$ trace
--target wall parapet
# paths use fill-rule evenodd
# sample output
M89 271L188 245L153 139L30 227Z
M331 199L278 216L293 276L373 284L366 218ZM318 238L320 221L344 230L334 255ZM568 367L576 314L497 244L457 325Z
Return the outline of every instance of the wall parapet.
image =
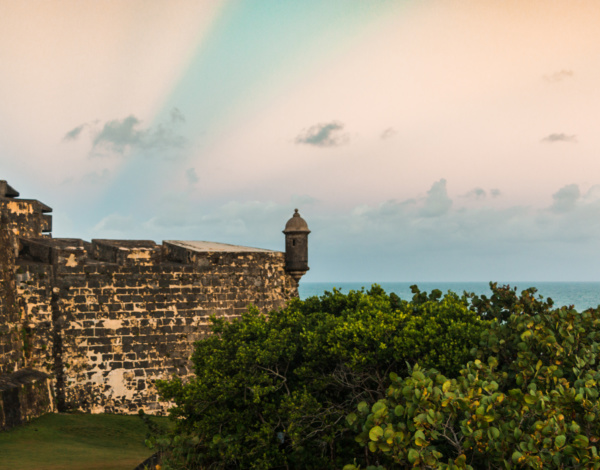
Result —
M296 282L285 272L285 256L282 252L208 242L166 241L161 245L145 240L92 240L36 238L21 240L21 249L17 263L17 295L20 300L25 322L31 335L27 363L54 376L56 381L56 396L59 408L83 411L133 413L141 409L148 413L165 413L167 404L160 402L154 384L156 380L169 378L173 373L186 379L193 370L189 360L195 343L210 333L210 317L214 315L232 319L241 315L251 303L265 312L283 307L289 299L297 295Z
M162 260L162 251L161 246L150 240L117 240L93 239L91 253L94 259L101 261L123 265L150 265L159 264Z
M14 189L4 180L0 180L0 219L4 227L9 227L16 236L33 237L38 237L51 234L52 229L52 208L36 199L25 199L19 198L19 192Z
M19 247L18 260L25 260L34 261L46 264L70 266L74 263L79 264L86 261L88 257L88 252L91 244L80 239L52 238L21 238L19 240Z
M167 240L160 245L151 240L125 240L54 238L49 234L51 208L36 200L18 199L19 193L0 179L0 333L10 330L10 334L0 334L0 377L19 377L8 374L35 369L27 377L36 378L33 382L5 389L12 399L39 383L52 383L58 410L133 413L143 410L147 413L164 414L169 404L160 402L155 385L156 381L177 375L185 380L194 372L190 359L195 342L211 334L211 316L236 319L252 304L265 313L283 307L292 298L298 296L297 281L289 270L284 252L204 241ZM43 406L31 405L31 409L44 410Z

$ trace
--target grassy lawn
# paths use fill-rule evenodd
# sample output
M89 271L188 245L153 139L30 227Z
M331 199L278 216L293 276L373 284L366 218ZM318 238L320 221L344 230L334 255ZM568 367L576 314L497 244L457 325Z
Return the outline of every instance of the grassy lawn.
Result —
M41 469L60 470L91 469L114 470L132 470L154 452L144 446L148 428L138 416L75 414L47 414L23 426L4 432L0 432L0 469L23 470L37 470ZM168 420L164 418L151 418L162 427L168 427Z

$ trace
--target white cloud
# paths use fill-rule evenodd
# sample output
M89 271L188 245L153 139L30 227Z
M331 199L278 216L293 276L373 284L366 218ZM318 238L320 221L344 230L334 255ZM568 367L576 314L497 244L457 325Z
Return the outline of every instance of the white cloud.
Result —
M551 207L551 210L558 213L570 211L574 209L577 202L580 198L580 191L578 185L574 184L570 184L565 186L558 191L552 196L554 201Z
M290 199L292 204L297 207L303 208L301 207L311 206L319 202L319 200L309 195L304 194L306 195L292 195Z
M369 280L397 279L462 280L541 280L555 273L554 278L577 279L576 266L591 260L600 249L600 184L584 192L575 184L564 186L554 193L551 203L545 207L517 206L499 207L497 202L486 199L475 205L458 196L454 202L448 193L445 179L433 183L425 196L400 200L390 200L377 205L362 204L348 209L325 208L322 203L307 195L293 197L288 202L235 200L218 204L193 201L191 191L173 194L154 207L154 215L144 221L116 213L105 217L93 230L94 237L133 238L206 240L279 250L283 250L283 227L297 206L310 227L309 260L311 275L319 278Z
M587 192L583 197L584 201L587 203L595 203L600 201L600 185L593 185Z
M271 201L231 201L216 205L193 203L186 192L165 197L155 208L155 215L140 224L149 237L156 239L194 239L279 249L281 248L282 232L286 222L292 215L295 207L299 207L302 216L306 213L303 209L315 204L315 200L309 196L293 197L290 202L282 204Z
M97 185L106 183L109 180L111 173L108 169L104 169L100 171L93 171L86 174L82 176L81 181L85 184Z
M115 212L103 218L93 229L93 233L98 237L106 236L106 234L123 234L131 232L136 226L136 222L132 216L124 216Z
M447 213L452 205L452 201L448 196L446 186L446 179L441 179L441 180L433 184L430 190L428 191L424 206L421 209L420 214L426 217L438 217Z
M567 185L553 195L553 204L543 209L525 206L513 206L501 208L485 205L454 207L452 199L447 195L445 179L434 183L425 198L396 201L387 201L377 206L359 205L346 215L340 215L329 221L338 228L340 238L356 237L356 244L368 242L392 251L432 249L442 248L467 253L472 250L521 250L533 243L574 243L583 239L590 241L600 240L600 186L594 186L582 197L578 185Z

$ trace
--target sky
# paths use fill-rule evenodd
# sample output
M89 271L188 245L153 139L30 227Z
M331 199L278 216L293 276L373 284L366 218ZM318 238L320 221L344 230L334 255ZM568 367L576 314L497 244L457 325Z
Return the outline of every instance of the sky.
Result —
M284 225L297 207L309 226L309 271L302 281L600 281L600 14L598 0L264 0L230 1L144 0L83 2L76 0L0 0L0 175L26 198L37 198L53 208L53 237L212 241L284 250Z

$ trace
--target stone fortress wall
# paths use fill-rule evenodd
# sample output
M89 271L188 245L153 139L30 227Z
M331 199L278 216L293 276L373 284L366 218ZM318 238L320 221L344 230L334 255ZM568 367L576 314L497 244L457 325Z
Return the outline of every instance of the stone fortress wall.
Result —
M306 256L305 244L293 242L304 250L298 254L282 252L207 242L165 241L161 245L145 240L82 240L51 237L50 208L35 200L18 199L18 193L4 181L0 182L0 429L5 426L19 393L37 409L47 401L49 408L90 412L134 413L141 409L149 413L164 414L167 404L158 401L154 381L176 374L184 378L191 373L189 358L195 342L208 334L210 315L235 319L252 304L264 312L283 307L288 300L297 296L297 284ZM296 212L290 231L287 226L286 238L306 239L309 231L298 228ZM23 383L28 370L32 375L30 391L15 390L15 373ZM49 383L51 398L25 396L37 393L48 394L40 380ZM21 421L29 416L25 403Z

